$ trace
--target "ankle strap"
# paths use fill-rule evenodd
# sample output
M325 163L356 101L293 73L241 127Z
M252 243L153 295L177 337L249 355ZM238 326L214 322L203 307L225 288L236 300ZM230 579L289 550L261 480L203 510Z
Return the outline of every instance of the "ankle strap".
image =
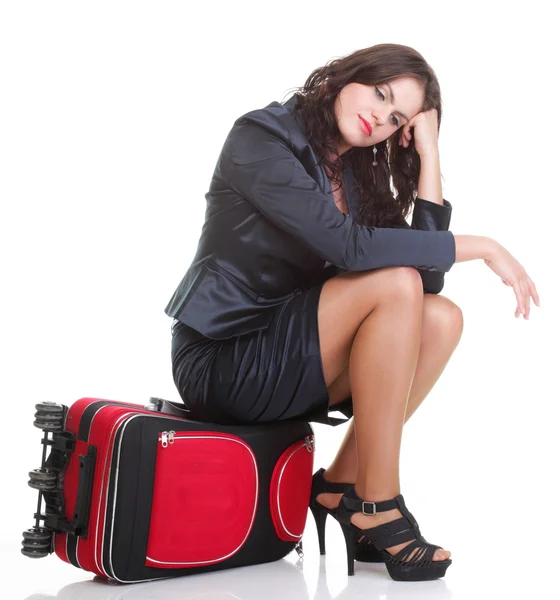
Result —
M399 508L398 500L401 496L400 494L392 499L376 502L363 501L355 492L355 486L352 485L346 492L342 499L343 504L349 511L356 512L360 512L367 515L373 515L379 512L383 512L397 508Z

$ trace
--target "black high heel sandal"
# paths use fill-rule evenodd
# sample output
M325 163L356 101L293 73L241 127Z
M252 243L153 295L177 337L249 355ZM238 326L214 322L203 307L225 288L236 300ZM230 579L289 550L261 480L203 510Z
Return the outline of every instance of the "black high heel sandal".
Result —
M344 494L333 516L339 521L345 537L348 563L348 575L354 575L355 546L358 535L362 535L369 539L380 552L390 575L395 581L418 581L438 579L444 576L447 569L452 563L451 559L440 561L433 561L435 551L441 547L429 543L422 537L416 520L406 507L403 496L400 494L389 500L378 502L368 502L359 497L353 484ZM403 516L387 523L367 529L360 529L350 521L352 514L359 512L369 515L387 511L398 508ZM393 556L385 549L410 540L414 540Z
M325 556L325 526L328 513L336 519L335 513L337 509L330 509L316 501L319 494L326 493L344 493L354 484L348 483L337 483L326 480L324 476L325 468L321 468L313 474L312 483L311 497L309 505L317 526L319 541L320 554ZM379 551L374 545L372 541L365 537L360 540L357 535L354 552L354 559L361 562L378 563L384 562L384 558Z

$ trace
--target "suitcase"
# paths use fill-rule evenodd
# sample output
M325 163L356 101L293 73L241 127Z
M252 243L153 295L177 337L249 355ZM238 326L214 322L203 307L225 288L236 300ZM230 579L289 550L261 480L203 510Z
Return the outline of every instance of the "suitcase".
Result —
M37 404L34 425L44 431L42 467L29 473L29 486L40 491L34 527L23 533L22 554L37 559L54 552L61 560L115 582L132 583L280 560L295 548L302 555L302 539L310 496L314 450L314 432L306 421L282 421L252 425L228 425L197 421L183 405L153 397L145 406L96 398L81 398L69 407L47 401Z

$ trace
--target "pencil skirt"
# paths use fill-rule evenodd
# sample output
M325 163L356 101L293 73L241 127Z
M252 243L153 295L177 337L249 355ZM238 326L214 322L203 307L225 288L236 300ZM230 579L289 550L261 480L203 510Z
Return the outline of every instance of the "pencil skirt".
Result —
M184 403L196 420L230 424L247 423L260 423L281 420L301 420L336 425L346 422L353 415L352 396L329 408L328 388L325 381L319 343L318 306L323 281L293 297L277 308L268 328L221 340L215 340L207 337L180 321L175 321L172 327L171 355L173 380ZM342 413L346 418L331 417L332 410Z

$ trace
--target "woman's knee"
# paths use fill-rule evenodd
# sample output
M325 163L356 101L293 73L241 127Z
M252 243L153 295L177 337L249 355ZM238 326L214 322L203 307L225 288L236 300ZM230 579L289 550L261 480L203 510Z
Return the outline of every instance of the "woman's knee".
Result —
M457 339L461 337L464 326L464 321L463 312L459 306L445 296L432 294L426 294L424 304L424 320L428 322L431 326L439 331L444 335L451 335Z
M388 296L396 296L401 299L405 298L416 299L423 294L423 283L419 272L416 268L407 266L398 266L394 267L388 267L368 272L377 274L377 276L371 278L372 286L377 290L382 289Z

